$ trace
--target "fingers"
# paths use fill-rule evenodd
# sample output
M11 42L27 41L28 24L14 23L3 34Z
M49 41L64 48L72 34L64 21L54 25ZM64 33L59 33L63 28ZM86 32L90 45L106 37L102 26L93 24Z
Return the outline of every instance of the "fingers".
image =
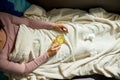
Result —
M56 24L55 27L55 29L59 31L59 32L63 32L68 33L68 30L66 26L62 24Z
M68 30L67 27L64 26L66 25L60 24L58 28L59 28L61 32L66 32L67 34Z
M53 44L52 48L51 46L52 50L57 50L61 47L60 46L59 44Z
M60 45L58 44L54 44L47 50L49 51L47 51L49 56L51 57L55 55L58 51L60 49Z
M62 31L68 33L68 29L67 28L63 26L62 29Z

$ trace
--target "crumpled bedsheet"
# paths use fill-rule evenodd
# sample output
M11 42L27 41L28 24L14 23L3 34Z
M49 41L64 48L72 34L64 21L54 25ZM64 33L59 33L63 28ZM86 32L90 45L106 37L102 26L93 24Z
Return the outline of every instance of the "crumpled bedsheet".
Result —
M47 62L41 65L35 70L31 73L27 75L23 75L9 74L11 79L12 80L37 80L44 79L42 80L57 79L70 79L75 76L82 76L86 75L99 74L103 75L107 77L113 77L120 78L120 26L120 16L117 14L112 13L108 12L101 8L93 8L88 11L90 12L82 11L84 10L66 8L58 9L54 9L47 12L41 7L34 5L32 5L24 14L24 16L31 19L35 19L39 20L52 22L57 23L61 23L65 24L68 29L69 33L65 34L63 34L65 38L65 42L66 43L62 44L61 48L55 56L53 57ZM61 33L58 32L54 30L44 30L46 29L34 30L32 29L21 23L15 47L9 58L14 61L24 61L22 60L28 61L29 59L30 51L32 51L32 57L33 59L41 55L50 47L52 42L55 38L56 36L61 34Z

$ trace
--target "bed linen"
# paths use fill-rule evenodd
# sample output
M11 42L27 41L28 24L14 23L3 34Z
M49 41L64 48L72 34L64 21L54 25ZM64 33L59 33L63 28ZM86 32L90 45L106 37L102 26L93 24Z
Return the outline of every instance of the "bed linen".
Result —
M82 76L86 75L99 74L103 75L107 77L113 77L120 78L120 59L119 61L120 55L120 25L120 16L116 14L110 13L101 8L93 8L88 11L90 12L82 11L84 10L66 8L58 9L54 9L50 11L47 12L42 8L35 5L32 5L24 14L25 17L33 19L39 19L44 21L48 21L58 23L64 23L66 27L68 27L69 34L63 34L65 38L66 43L62 45L61 48L58 53L47 62L39 67L35 70L29 74L25 75L23 75L9 74L11 80L36 80L43 79L47 80L52 79L70 79L75 76ZM52 30L47 31L49 30L42 29L38 30L34 30L25 26L24 24L21 24L17 39L15 48L11 54L10 59L14 61L28 61L30 56L33 59L38 56L45 51L50 47L52 42L55 38L58 35L62 33ZM29 53L32 51L32 54Z

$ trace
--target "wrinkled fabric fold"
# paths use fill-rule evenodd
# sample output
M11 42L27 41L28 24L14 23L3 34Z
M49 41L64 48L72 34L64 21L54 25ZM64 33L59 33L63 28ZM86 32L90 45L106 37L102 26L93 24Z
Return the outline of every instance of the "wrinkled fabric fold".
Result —
M60 79L70 79L75 76L81 76L86 75L99 74L104 75L108 77L113 77L120 78L120 59L119 61L120 55L120 27L120 16L116 14L110 13L101 8L90 9L90 12L88 13L84 11L77 9L70 9L67 8L63 9L54 9L48 12L47 11L46 17L47 21L58 23L64 23L68 29L69 33L65 34L63 34L65 38L65 44L62 44L61 48L56 55L49 60L49 61L38 67L38 68L28 75L19 77L19 80L23 80L21 79L24 78L28 80L28 77L33 77L29 80L36 80L42 76L43 76L47 79L51 78ZM26 41L21 41L21 43L16 43L16 46L20 46L15 50L19 52L17 53L12 54L10 58L14 57L11 60L15 61L18 60L17 57L21 60L28 60L28 57L23 56L21 57L17 56L19 55L24 55L29 56L29 53L23 52L25 53L19 53L20 51L19 47L23 47L22 48L24 52L26 48L28 51L32 51L32 58L38 57L42 53L50 47L53 41L57 35L62 34L54 30L44 30L46 29L35 30L28 28L24 25L21 25L20 30L27 33L27 34L31 36L32 34L32 37L21 37L20 36L24 34L20 33L18 34L18 38L25 40ZM27 17L33 18L31 16L35 16L33 12L32 15ZM28 13L25 15L29 15L30 11L29 9L29 12L25 12ZM29 43L29 47L27 43ZM23 45L19 44L24 44L24 47ZM41 11L43 10L42 8ZM18 75L13 75L16 76Z

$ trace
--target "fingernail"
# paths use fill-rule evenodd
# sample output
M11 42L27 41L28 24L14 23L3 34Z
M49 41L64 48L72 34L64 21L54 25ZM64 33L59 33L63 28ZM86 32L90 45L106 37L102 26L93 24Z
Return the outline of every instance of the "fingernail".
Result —
M61 29L65 30L67 29L63 28Z

